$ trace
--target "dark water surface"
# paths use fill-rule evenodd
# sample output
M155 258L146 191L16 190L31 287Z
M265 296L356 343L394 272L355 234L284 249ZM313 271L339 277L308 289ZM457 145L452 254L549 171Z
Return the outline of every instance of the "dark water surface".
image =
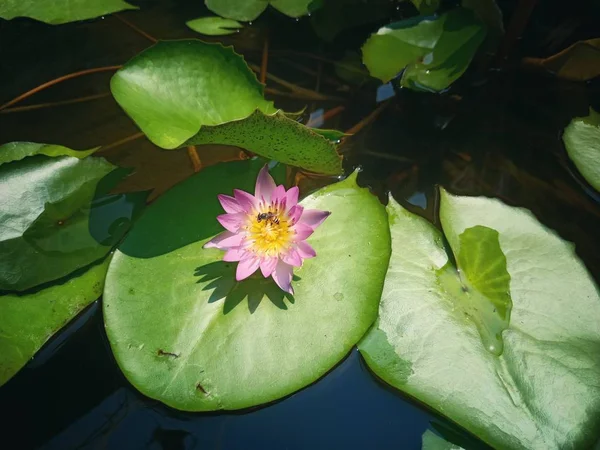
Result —
M420 449L423 431L444 420L375 380L356 351L315 385L274 404L243 413L191 414L177 412L142 396L127 382L114 362L104 331L100 305L96 302L54 339L20 373L0 389L3 418L0 422L0 448L108 449ZM361 165L360 184L370 186L383 200L389 191L404 205L435 222L436 184L458 194L495 196L510 204L530 208L542 222L571 242L597 281L600 277L600 209L596 195L573 174L560 140L560 133L572 117L586 115L589 104L600 106L599 84L568 83L515 72L486 72L476 68L445 95L425 95L401 90L379 115L341 148L347 171ZM269 94L279 107L293 112L306 106L306 114L343 105L345 111L326 122L325 127L347 130L378 108L373 87L356 88L340 80L328 60L339 59L347 49L358 49L372 26L328 43L320 42L312 32L308 18L295 22L270 10L252 26L226 40L250 61L259 64L266 32L270 42L269 73L337 99L318 101ZM54 27L23 19L0 23L0 104L60 75L90 68L122 64L152 43L116 18L110 15L103 19ZM0 113L0 144L20 140L61 144L78 149L114 144L140 132L109 95L81 103ZM185 149L163 152L141 136L98 154L121 166L133 167L138 171L118 188L122 191L156 189L154 196L194 173ZM200 37L184 26L186 21L206 14L201 1L145 1L141 10L120 15L155 37L165 39ZM110 93L108 83L113 72L107 71L70 80L44 91L15 106L24 106ZM203 165L240 158L240 149L209 146L198 149ZM308 192L332 180L298 177L301 191ZM285 90L268 79L267 87Z

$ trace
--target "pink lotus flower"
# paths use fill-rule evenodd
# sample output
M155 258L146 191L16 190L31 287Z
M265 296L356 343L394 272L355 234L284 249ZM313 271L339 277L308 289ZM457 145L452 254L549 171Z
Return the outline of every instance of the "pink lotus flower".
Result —
M293 273L293 267L301 267L304 259L315 257L317 252L305 241L324 220L329 216L330 212L315 210L305 210L298 202L299 189L295 186L286 191L283 185L276 186L265 165L261 170L257 178L254 196L246 192L235 189L233 197L221 194L217 197L227 214L218 215L217 219L226 230L205 244L204 248L216 248L227 250L222 260L230 262L239 261L236 271L236 280L241 281L260 269L265 278L272 276L276 284L284 291L294 294L291 284Z

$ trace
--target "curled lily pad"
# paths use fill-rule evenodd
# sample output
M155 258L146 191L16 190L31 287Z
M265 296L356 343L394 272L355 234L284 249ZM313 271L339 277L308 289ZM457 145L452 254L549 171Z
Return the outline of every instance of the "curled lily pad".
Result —
M600 114L590 108L590 114L585 117L574 118L564 130L563 139L568 155L581 174L590 185L600 192Z
M292 17L300 17L308 14L312 11L311 5L315 0L205 0L206 6L212 11L220 16L241 21L250 21L256 19L267 7L270 3L276 9L286 15Z
M437 17L422 16L393 23L382 28L368 39L363 48L363 61L373 76L387 82L402 72L401 85L412 89L437 92L446 88L464 73L481 43L486 35L486 28L473 12L464 8L456 8Z
M240 55L236 54L231 47L194 40L160 42L136 56L114 75L111 81L111 90L115 99L153 143L165 149L173 149L181 146L204 126L215 126L247 117L257 109L270 115L276 111L272 103L263 98L263 88Z
M211 17L202 17L186 22L186 25L193 30L206 35L226 35L236 33L238 29L243 28L243 25L234 20L216 16Z
M219 44L211 44L196 40L160 42L139 55L126 64L111 80L111 89L116 99L125 110L154 143L163 148L170 149L188 145L205 144L222 144L239 146L262 156L318 172L337 174L341 172L341 162L333 144L304 126L288 118L282 113L277 114L273 104L263 98L263 88L240 55Z
M330 130L323 132L311 129L287 117L281 112L271 115L266 115L257 111L247 118L212 127L206 126L186 143L190 145L207 144L222 144L238 146L267 158L276 160L289 165L298 166L311 171L328 174L338 174L342 172L341 158L338 154L334 143L342 137L343 133ZM337 139L332 141L329 137Z
M12 142L0 146L0 165L6 163L20 160L32 155L40 154L52 157L63 156L69 156L82 159L94 153L99 147L88 150L73 150L63 146L50 144L45 144L29 142Z
M316 381L345 356L374 320L389 255L389 232L384 208L372 194L356 185L355 176L316 192L300 203L307 208L331 211L331 215L308 240L317 252L317 257L306 261L295 273L293 298L279 289L272 280L258 276L235 282L235 265L222 261L222 251L202 247L221 228L215 217L221 210L216 193L231 194L234 188L251 191L262 162L253 160L212 166L173 188L148 208L117 251L109 269L104 295L104 313L108 337L117 361L127 378L143 393L178 409L196 411L245 408L282 398ZM348 222L353 222L352 235L365 237L353 240L347 233Z
M94 18L124 10L133 9L138 8L121 0L39 0L35 1L13 0L3 0L0 4L0 18L9 20L18 17L29 17L46 23L55 25Z
M0 295L0 386L4 384L20 370L27 363L49 338L64 326L88 305L101 295L109 259L103 262L91 267L81 274L77 274L67 280L30 294L22 295Z
M0 291L24 290L60 278L105 256L123 235L129 226L133 216L144 204L145 194L138 194L115 196L104 196L109 187L113 175L121 176L114 166L102 158L92 157L81 159L69 156L60 156L53 158L41 154L0 165L0 247Z
M528 211L507 206L496 200L470 197L456 197L442 191L440 216L445 236L461 270L457 272L444 246L442 235L434 226L391 201L388 207L392 238L392 254L376 324L358 345L370 368L386 382L416 398L462 426L496 449L542 449L589 448L597 438L600 419L600 296L592 279L575 254L572 246L541 225ZM489 345L495 342L503 345L502 349Z

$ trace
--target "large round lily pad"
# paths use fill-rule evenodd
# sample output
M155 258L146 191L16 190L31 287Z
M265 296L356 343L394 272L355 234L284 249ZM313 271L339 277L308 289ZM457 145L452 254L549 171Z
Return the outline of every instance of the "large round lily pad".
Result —
M78 314L81 310L100 296L102 292L109 258L103 262L91 267L81 274L75 275L66 281L26 295L6 295L0 296L0 386L4 384L24 366L51 336L59 330Z
M46 23L55 25L82 20L91 19L123 10L132 9L138 9L122 0L38 0L34 1L22 0L2 0L0 3L0 18L9 20L18 17L29 17Z
M590 185L600 192L600 114L590 108L590 114L585 117L580 117L574 118L564 130L563 139L569 157L573 162L581 174Z
M280 290L270 278L252 277L241 282L235 282L235 264L222 262L223 251L201 248L220 228L215 218L220 209L216 193L231 194L234 187L251 191L262 162L244 161L210 167L175 187L149 207L116 253L110 266L104 296L104 312L108 337L117 361L127 378L143 393L178 409L196 411L245 408L282 398L317 380L342 359L362 336L375 319L390 251L389 231L384 208L368 190L357 187L355 176L325 188L303 200L304 207L331 211L331 215L308 240L317 252L317 257L306 261L295 273L293 298Z
M391 201L388 210L391 226L392 252L377 322L358 346L371 369L385 381L437 410L497 449L539 449L590 448L600 429L600 299L596 286L571 245L543 226L526 210L510 207L492 199L454 196L442 191L440 216L444 232L458 265L458 273L445 250L442 235L434 226Z

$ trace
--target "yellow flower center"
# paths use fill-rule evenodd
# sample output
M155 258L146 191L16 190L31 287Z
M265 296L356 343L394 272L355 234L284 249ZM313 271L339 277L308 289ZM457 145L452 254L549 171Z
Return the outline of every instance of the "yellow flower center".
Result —
M250 222L247 227L248 237L253 244L251 248L254 252L264 256L277 256L289 246L293 236L293 231L290 227L287 218L277 210L264 210L255 212L254 216L250 218Z

